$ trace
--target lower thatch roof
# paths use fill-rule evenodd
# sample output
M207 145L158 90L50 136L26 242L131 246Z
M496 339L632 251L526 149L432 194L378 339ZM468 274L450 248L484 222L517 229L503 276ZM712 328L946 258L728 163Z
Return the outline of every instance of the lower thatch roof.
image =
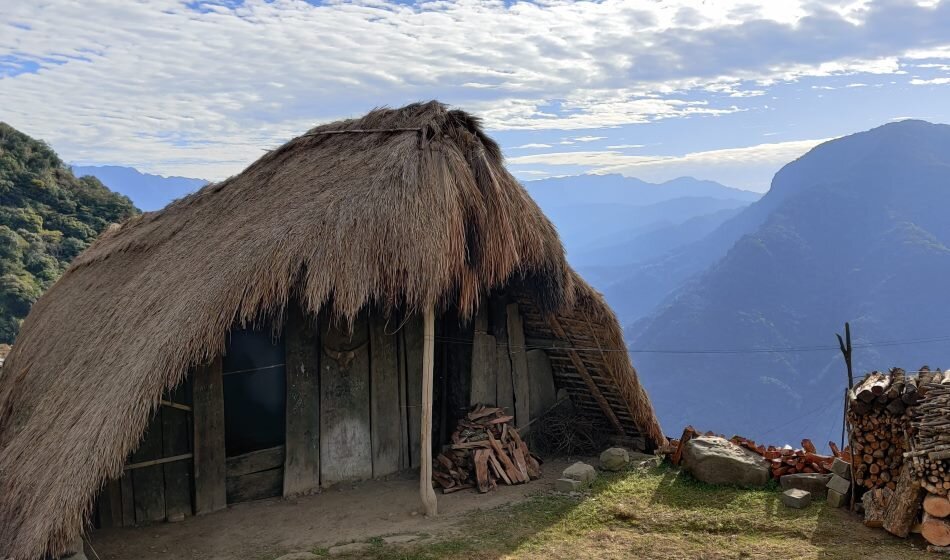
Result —
M429 305L458 307L463 316L470 316L483 294L512 282L528 294L541 313L574 314L580 310L591 322L587 336L599 332L607 346L622 347L620 328L606 304L568 267L556 230L505 167L499 148L481 131L477 119L434 102L392 110L376 110L362 118L318 127L264 156L239 175L110 230L75 261L59 281L34 305L0 374L0 555L25 560L59 552L81 532L94 497L106 480L121 473L124 460L137 445L163 392L176 386L192 365L205 363L222 350L229 328L270 315L278 325L288 301L298 299L313 315L323 310L350 319L368 304L385 309L421 310ZM613 386L638 429L657 443L663 441L653 411L625 354L605 356L599 379L607 391Z

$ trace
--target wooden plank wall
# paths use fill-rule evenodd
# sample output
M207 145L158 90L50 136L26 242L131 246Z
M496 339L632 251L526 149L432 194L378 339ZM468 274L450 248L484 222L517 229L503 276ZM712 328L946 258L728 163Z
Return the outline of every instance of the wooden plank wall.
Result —
M372 477L372 449L370 412L369 323L366 314L361 314L354 322L351 333L342 325L334 325L329 318L321 319L321 340L322 344L320 392L321 396L320 410L321 484L326 486L340 481L368 479Z
M291 304L288 316L287 333L285 339L285 363L287 396L286 405L286 428L285 441L286 449L283 478L282 495L289 496L310 492L318 488L320 483L320 386L319 382L320 360L318 329L314 319L303 314L299 305Z
M195 510L196 514L205 514L225 508L227 504L226 475L225 426L222 366L222 361L219 356L209 365L196 368L193 376L194 426L194 456Z
M162 397L162 405L151 418L140 444L127 460L127 465L120 479L108 481L99 495L96 506L96 526L101 527L129 526L166 520L179 521L192 514L192 487L191 381L187 381Z
M401 447L403 429L399 397L400 385L396 336L388 332L386 321L377 315L370 319L370 389L371 411L372 463L372 477L379 477L400 471Z

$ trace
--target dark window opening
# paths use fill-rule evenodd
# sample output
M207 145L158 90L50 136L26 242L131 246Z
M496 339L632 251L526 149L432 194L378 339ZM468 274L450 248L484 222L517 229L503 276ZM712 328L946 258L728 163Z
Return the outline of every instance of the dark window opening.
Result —
M268 326L260 330L237 330L231 331L223 363L226 455L230 457L285 444L285 422L286 390L284 342L282 338L274 339Z

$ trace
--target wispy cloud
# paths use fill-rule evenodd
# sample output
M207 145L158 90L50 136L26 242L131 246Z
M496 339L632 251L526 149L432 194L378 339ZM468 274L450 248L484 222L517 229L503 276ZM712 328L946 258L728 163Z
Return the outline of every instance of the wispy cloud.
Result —
M666 180L685 175L700 176L713 179L732 178L726 183L739 187L762 191L767 187L767 179L782 166L802 155L812 148L829 139L812 139L774 143L765 143L751 146L694 152L679 156L629 155L616 150L559 152L528 155L510 158L508 163L521 165L577 166L594 173L618 173L648 180Z
M513 149L543 149L553 147L549 144L539 143L528 143L522 145L513 147Z
M766 108L767 93L778 84L809 78L901 74L905 60L930 65L950 58L950 2L919 3L897 0L882 2L749 0L740 4L726 0L530 2L426 2L414 4L384 0L321 3L296 0L249 0L230 2L155 0L151 2L50 0L5 3L0 24L0 118L50 141L70 161L131 163L150 171L217 178L235 172L270 147L322 121L357 115L379 104L395 105L435 97L480 113L493 131L558 131L546 144L574 130L607 137L613 127L701 117L722 117Z

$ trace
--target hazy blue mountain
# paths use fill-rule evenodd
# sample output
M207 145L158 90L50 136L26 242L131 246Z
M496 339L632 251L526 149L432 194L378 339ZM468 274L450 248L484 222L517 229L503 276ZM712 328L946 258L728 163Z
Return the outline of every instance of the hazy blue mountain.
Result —
M839 438L845 371L834 336L850 320L855 337L856 370L950 365L950 291L946 288L950 265L950 223L945 214L950 205L950 126L906 120L822 144L778 172L767 195L698 243L654 264L657 284L663 280L660 271L696 267L682 255L700 256L703 247L718 248L732 236L736 241L713 263L673 292L653 314L626 329L633 348L652 351L755 350L759 353L634 353L634 358L666 430L674 433L689 422L702 429L796 445L805 435L821 442ZM919 344L862 345L885 341L914 341L939 339ZM790 352L764 352L776 349L796 349ZM629 283L630 297L638 296Z
M152 211L160 209L172 201L195 191L206 184L207 180L174 176L168 177L143 173L131 167L115 166L77 166L73 165L72 170L76 176L91 176L95 177L112 190L125 195L130 198L137 207L145 211Z
M629 274L630 266L701 238L739 210L760 197L758 193L727 187L715 182L684 177L658 185L619 175L582 175L528 182L524 185L556 226L568 252L568 259L598 287L602 288L619 278Z

